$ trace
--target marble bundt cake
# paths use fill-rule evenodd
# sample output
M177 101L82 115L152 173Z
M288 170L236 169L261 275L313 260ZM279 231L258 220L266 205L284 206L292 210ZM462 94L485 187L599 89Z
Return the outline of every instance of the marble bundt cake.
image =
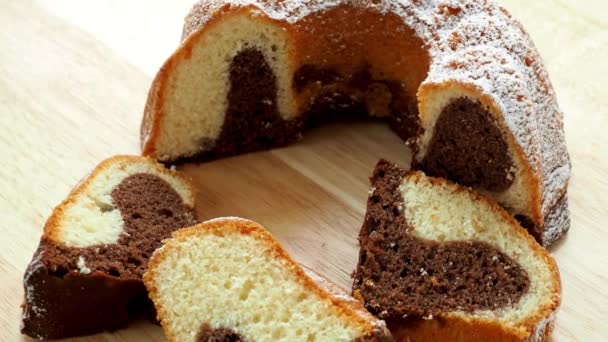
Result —
M561 113L545 68L531 39L518 22L504 9L490 0L382 0L374 1L352 0L327 1L315 0L204 0L196 4L186 19L181 45L160 69L150 89L141 130L143 153L165 162L188 158L214 158L284 145L298 138L303 128L320 119L364 113L385 119L396 133L414 146L416 166L431 175L445 177L493 197L521 222L546 247L569 229L566 188L571 170L565 144Z
M254 222L238 218L219 218L175 232L151 258L148 271L144 275L144 281L157 310L158 316L166 336L171 341L393 341L384 323L367 312L359 302L348 296L340 289L311 272L307 272L291 259L273 237L262 227Z
M78 184L65 201L55 208L45 226L43 236L24 277L25 301L23 307L22 333L38 339L51 339L90 334L124 327L134 316L154 318L154 311L141 278L152 253L173 230L195 224L194 197L189 182L148 158L129 156L116 156L104 161L86 178Z
M358 266L354 275L353 293L364 301L364 305L372 313L385 320L397 340L407 341L545 341L552 330L555 312L560 304L560 277L555 261L515 220L496 204L475 192L442 179L429 177L418 171L407 171L382 160L377 166L371 179L371 188L365 220L359 238L361 247Z

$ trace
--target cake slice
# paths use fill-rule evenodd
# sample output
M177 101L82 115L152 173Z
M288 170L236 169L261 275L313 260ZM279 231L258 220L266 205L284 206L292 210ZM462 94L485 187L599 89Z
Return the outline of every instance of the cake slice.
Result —
M144 281L157 310L158 316L166 336L172 341L393 341L383 322L370 315L359 302L322 278L304 270L290 258L274 238L261 226L254 222L237 218L220 218L175 232L152 257Z
M188 181L146 157L116 156L102 162L92 173L78 184L61 204L55 208L46 223L40 243L25 273L24 280L25 301L23 307L22 333L38 339L51 339L90 334L124 327L131 318L140 315L153 316L153 307L147 296L147 292L141 278L152 253L172 231L195 223L194 199L193 191Z
M361 248L358 266L354 274L353 293L362 299L366 308L372 313L385 320L396 339L404 341L545 341L551 332L555 313L560 303L560 277L555 261L513 218L494 202L470 190L441 179L429 177L420 172L408 172L386 161L380 161L371 179L372 186L364 223L359 236Z

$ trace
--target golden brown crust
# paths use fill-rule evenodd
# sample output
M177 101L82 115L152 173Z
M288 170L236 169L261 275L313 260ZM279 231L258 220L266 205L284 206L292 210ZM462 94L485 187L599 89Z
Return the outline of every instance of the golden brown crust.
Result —
M163 94L160 89L160 85L165 83L162 79L166 77L167 73L162 71L166 64L161 69L157 74L149 90L147 99L140 128L140 143L142 151L142 155L154 155L155 148L154 147L158 133L159 126L161 115L160 111L158 108L163 98Z
M184 204L194 210L195 196L194 189L190 180L183 176L167 169L161 164L151 158L139 156L121 155L117 155L104 160L93 169L90 173L80 180L78 184L72 189L66 198L57 206L53 210L44 227L42 238L61 243L59 235L60 231L58 227L63 219L65 210L75 202L78 195L87 193L89 186L95 177L105 171L113 165L123 163L127 164L134 163L146 163L152 166L159 172L181 180L188 187L191 195Z
M379 334L378 327L384 327L380 332L386 331L383 322L372 316L368 313L364 314L360 303L337 294L337 287L323 280L319 285L310 277L300 265L293 260L265 228L252 221L234 217L227 217L210 220L194 226L178 230L172 234L172 238L164 241L164 245L155 252L148 264L148 270L143 277L144 282L149 292L149 296L155 304L159 302L159 297L155 282L157 268L168 255L168 250L180 243L180 241L193 237L211 234L219 236L224 236L230 234L239 234L248 235L264 243L274 255L271 257L283 259L287 264L290 272L296 274L298 280L311 292L323 299L330 301L337 314L360 326L361 330L373 334ZM166 313L166 308L156 305L157 317L161 324L165 321ZM170 329L169 325L162 325L166 335L170 341L176 341L176 336Z
M428 320L420 319L410 322L406 325L389 323L389 327L396 341L410 342L419 341L452 341L456 342L460 341L475 342L498 341L496 342L546 341L553 327L553 316L548 320L539 322L531 334L527 334L510 329L496 322L474 320L473 321L460 317L442 317Z
M163 115L161 108L164 98L165 93L164 89L167 83L168 78L174 69L174 60L177 60L183 56L185 50L179 48L163 65L155 77L150 88L146 104L140 129L140 142L142 151L142 155L158 158L155 154L155 147L159 132L161 122Z
M510 327L487 318L473 317L463 317L457 314L451 313L429 319L418 319L414 321L388 322L389 328L397 340L402 341L539 341L545 341L552 329L554 318L561 301L561 283L559 270L555 261L548 251L539 245L533 237L510 215L494 201L471 190L457 185L445 179L430 177L419 171L409 171L404 177L414 182L427 178L434 185L448 188L455 192L465 192L476 202L491 209L494 214L512 227L512 233L518 235L521 240L525 241L537 256L543 259L550 270L553 297L538 306L535 310L525 321L518 323L516 327ZM354 297L362 297L356 293Z
M375 332L373 332L374 338L365 341L383 340L392 340L392 336L387 327L384 321L380 320L371 314L364 306L362 301L351 296L343 289L324 277L309 268L302 265L301 266L307 276L311 278L315 283L318 286L323 290L327 292L337 300L343 303L344 306L348 307L358 315L371 322L376 322L373 323L376 328Z

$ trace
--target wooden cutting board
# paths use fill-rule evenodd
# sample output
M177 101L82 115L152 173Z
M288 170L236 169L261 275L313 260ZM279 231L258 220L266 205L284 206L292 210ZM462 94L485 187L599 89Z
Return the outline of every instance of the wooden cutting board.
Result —
M38 242L42 227L53 206L59 203L73 185L101 160L113 154L138 154L138 133L140 118L152 76L179 42L182 20L193 0L155 1L0 0L0 155L3 165L0 172L0 341L20 341L19 327L23 272ZM381 123L356 122L333 125L307 132L303 141L287 148L183 167L200 189L200 215L205 218L227 215L243 216L257 221L268 227L298 261L318 271L346 288L350 287L350 275L356 263L357 248L356 237L363 218L368 188L367 178L378 158L385 157L407 166L411 154L400 140ZM573 168L569 197L572 216L572 227L569 236L552 249L560 267L563 281L563 304L557 316L556 341L585 341L608 340L608 302L606 292L608 288L608 53L608 3L604 0L503 0L504 4L528 29L544 57L565 114L565 124ZM144 321L122 331L79 339L83 341L164 341L160 328Z

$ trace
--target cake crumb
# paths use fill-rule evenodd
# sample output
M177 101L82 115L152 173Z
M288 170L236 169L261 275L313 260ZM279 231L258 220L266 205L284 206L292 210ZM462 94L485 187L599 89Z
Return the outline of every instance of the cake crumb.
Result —
M77 263L77 266L81 274L89 274L91 273L91 269L86 266L84 257L83 256L79 256Z

